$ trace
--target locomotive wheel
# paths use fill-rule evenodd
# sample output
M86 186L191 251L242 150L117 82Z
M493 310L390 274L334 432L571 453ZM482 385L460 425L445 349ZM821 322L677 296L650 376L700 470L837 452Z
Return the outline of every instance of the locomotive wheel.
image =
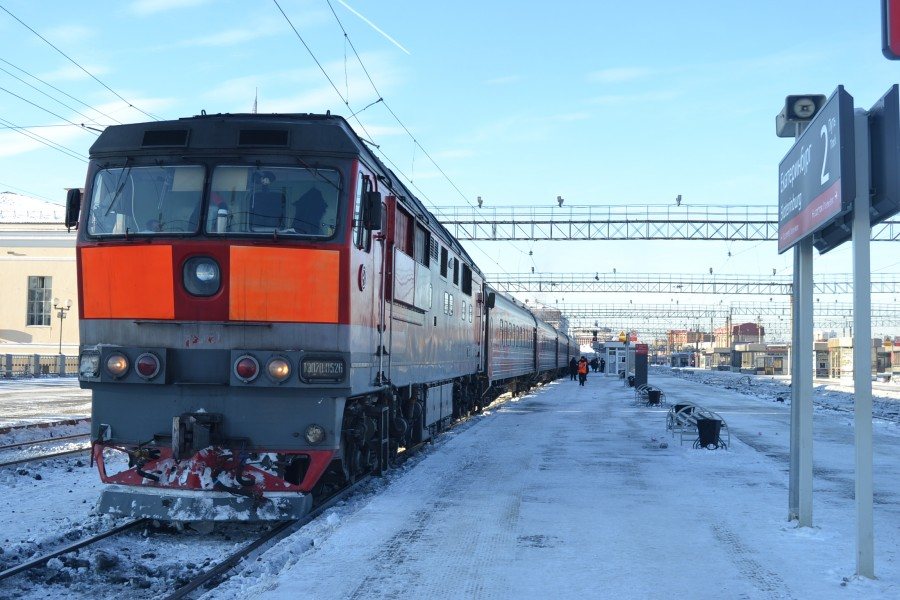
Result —
M360 445L352 438L345 437L343 446L342 467L345 482L349 483L355 481L357 477L363 470L363 457Z

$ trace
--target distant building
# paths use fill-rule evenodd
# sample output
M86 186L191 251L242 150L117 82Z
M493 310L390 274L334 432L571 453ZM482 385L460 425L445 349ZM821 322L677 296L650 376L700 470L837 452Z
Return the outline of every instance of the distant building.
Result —
M753 343L760 344L765 342L765 328L756 323L749 322L736 325L732 324L716 328L714 334L715 338L714 345L718 348L731 348L736 344L746 344Z
M0 279L3 283L0 301L0 354L55 354L59 352L77 356L79 339L77 283L75 261L75 231L67 232L64 226L64 206L3 191L0 195ZM54 298L60 308L54 309ZM60 310L66 317L59 319Z

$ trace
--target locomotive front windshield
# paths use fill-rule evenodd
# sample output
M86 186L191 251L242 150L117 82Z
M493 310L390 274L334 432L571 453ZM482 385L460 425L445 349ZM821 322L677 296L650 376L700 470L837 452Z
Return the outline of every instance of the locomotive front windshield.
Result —
M210 172L203 165L161 166L153 165L102 169L94 177L87 233L98 236L193 234L223 235L230 234L329 238L334 235L338 222L338 202L341 178L337 170L274 166L216 165Z

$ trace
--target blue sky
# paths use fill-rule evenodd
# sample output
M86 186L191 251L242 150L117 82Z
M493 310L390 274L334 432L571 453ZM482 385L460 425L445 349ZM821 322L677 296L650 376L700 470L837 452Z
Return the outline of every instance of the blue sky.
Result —
M220 112L249 112L257 96L259 112L356 112L385 158L429 205L474 205L479 195L487 205L554 205L558 195L571 205L671 204L678 193L688 205L777 205L777 167L792 141L776 137L774 121L788 93L832 93L840 83L866 110L900 79L900 64L882 58L879 1L813 0L735 2L689 0L520 2L459 0L452 2L337 0L151 0L71 3L0 0L0 118L0 189L62 202L65 187L83 185L88 149L95 135L65 121L99 127L115 123ZM471 244L473 256L486 272L566 271L591 272L617 266L619 272L734 273L791 273L791 253L778 255L775 243L677 242L561 243ZM816 260L816 271L850 272L849 244ZM893 272L900 266L890 243L873 245L873 270ZM8 127L28 128L68 150L49 149ZM93 79L22 24L33 29L92 75ZM65 106L17 80L21 77ZM30 78L33 74L68 96Z

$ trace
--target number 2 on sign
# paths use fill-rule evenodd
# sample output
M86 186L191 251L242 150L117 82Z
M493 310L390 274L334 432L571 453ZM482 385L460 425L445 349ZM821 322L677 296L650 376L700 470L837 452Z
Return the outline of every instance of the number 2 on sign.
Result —
M824 185L830 178L830 173L826 170L829 142L828 129L826 124L823 124L820 131L820 137L824 137L825 141L821 172L820 177L820 184Z

